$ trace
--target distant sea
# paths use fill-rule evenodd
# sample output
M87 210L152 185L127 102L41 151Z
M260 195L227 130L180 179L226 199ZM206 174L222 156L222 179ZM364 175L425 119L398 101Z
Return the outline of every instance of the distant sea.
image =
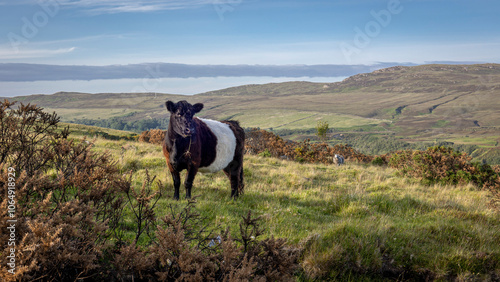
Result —
M338 82L347 77L253 77L210 77L188 78L159 78L125 79L81 80L36 81L22 82L0 82L0 97L7 97L22 96L36 94L51 94L62 91L69 92L96 93L124 93L151 92L173 94L191 95L232 87L251 84L258 84L275 83L291 81L303 81L327 83Z

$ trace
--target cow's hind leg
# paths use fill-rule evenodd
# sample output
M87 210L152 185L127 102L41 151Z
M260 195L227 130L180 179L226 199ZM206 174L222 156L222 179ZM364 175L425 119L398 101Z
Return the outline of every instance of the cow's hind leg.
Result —
M244 192L244 186L243 173L244 175L243 167L240 167L239 171L239 175L238 190L239 194L243 194Z
M231 196L234 200L235 199L239 196L240 192L240 188L242 184L242 175L239 170L238 167L235 167L230 165L224 169L225 174L227 175L230 181L231 187ZM242 193L242 188L241 191Z
M237 176L237 180L235 184L236 186L236 191L237 195L242 195L244 192L244 181L243 158L243 154L239 153L236 157L234 163L234 167L232 167L232 168Z

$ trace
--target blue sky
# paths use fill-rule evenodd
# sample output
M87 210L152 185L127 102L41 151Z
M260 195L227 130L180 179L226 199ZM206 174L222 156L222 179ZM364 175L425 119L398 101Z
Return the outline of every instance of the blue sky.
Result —
M420 64L439 61L454 62L485 62L500 63L500 2L496 0L358 0L303 1L293 0L282 1L270 0L87 0L0 0L0 63L16 63L102 66L160 62L190 64L251 64L268 65L363 64L368 65L385 62Z

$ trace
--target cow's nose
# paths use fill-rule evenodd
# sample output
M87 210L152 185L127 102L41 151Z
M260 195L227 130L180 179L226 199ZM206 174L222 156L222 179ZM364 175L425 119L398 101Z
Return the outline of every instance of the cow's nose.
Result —
M184 130L185 134L190 134L191 133L191 129L187 128Z

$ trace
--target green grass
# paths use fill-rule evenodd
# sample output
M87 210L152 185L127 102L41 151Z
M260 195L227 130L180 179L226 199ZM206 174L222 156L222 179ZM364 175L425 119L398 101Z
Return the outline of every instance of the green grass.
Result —
M93 138L91 137L105 136L109 139L136 139L138 134L131 132L127 131L117 130L92 126L61 122L59 124L61 128L69 127L72 137L77 138L88 137ZM117 144L113 144L113 146Z
M439 128L447 126L449 123L449 121L443 120L438 120L438 122L437 120L433 126L435 128Z
M430 271L437 280L455 276L460 278L483 277L492 273L500 274L500 215L489 207L489 194L471 185L461 186L423 185L418 180L399 177L393 169L349 163L342 167L317 164L302 164L270 158L246 155L244 164L245 194L235 201L230 199L229 181L222 172L214 174L198 174L195 180L192 193L197 197L197 208L211 225L228 226L233 233L238 232L241 219L249 210L262 218L262 226L266 231L265 236L284 237L292 244L306 246L301 264L306 274L302 274L299 279L319 277L344 280L365 280L378 279L380 271L390 269L407 269L414 278ZM168 205L183 206L186 200L174 201L172 181L167 171L160 146L123 140L114 141L97 138L94 150L111 153L122 171L134 170L134 187L140 188L146 169L164 184L164 194L157 205L157 216L166 215ZM134 236L132 231L126 229L127 239ZM129 229L134 228L131 219L127 223ZM181 185L181 199L185 192Z
M292 130L313 128L319 120L328 122L331 128L346 128L377 125L388 120L376 119L371 119L353 115L319 112L310 111L290 110L274 111L270 114L268 110L254 110L254 111L232 117L231 118L239 120L243 127L259 127L263 129L275 129L273 130L288 129ZM219 119L226 119L226 116L220 116Z
M86 108L78 109L67 109L49 108L45 108L46 111L51 112L56 111L60 116L65 117L71 117L71 119L67 118L63 120L68 121L78 119L95 119L97 116L101 119L107 119L115 117L119 117L134 111L130 110L120 108L116 109L111 108L107 109L97 109L99 108L91 109Z
M497 146L498 144L499 139L495 137L484 136L480 136L476 137L472 135L473 136L464 136L460 137L450 138L449 141L459 144L477 145L478 146L484 148L489 148Z

